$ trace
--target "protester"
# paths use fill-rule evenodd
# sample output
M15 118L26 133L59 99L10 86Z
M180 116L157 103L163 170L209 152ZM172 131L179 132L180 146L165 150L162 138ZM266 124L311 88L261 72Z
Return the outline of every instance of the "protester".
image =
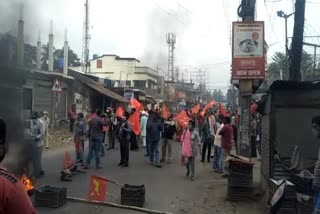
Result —
M223 160L222 163L222 167L224 170L225 175L229 174L224 166L226 164L224 164L226 156L230 154L232 147L233 130L230 117L225 117L224 120L224 124L223 128L219 131L219 135L221 135L221 148L222 148L221 152L221 156Z
M256 135L256 144L257 156L258 160L260 160L261 154L261 138L262 126L261 115L257 114L257 120Z
M131 132L131 136L130 140L131 138L131 142L130 146L131 144L130 150L133 151L138 151L139 149L137 138L137 136L134 131ZM136 110L134 107L131 112L131 115L130 116L134 114L136 111Z
M41 119L45 126L44 140L45 148L47 148L48 150L49 146L49 132L50 122L50 118L48 117L48 113L49 112L45 111L43 113L43 117L42 115Z
M31 135L33 143L32 142L33 152L33 174L35 178L39 178L40 176L44 175L44 172L42 168L42 160L43 144L44 146L43 139L45 131L45 127L44 123L40 120L37 112L33 112L31 118Z
M146 112L144 111L141 112L140 124L140 128L141 136L144 149L145 147L146 149L147 141L146 143L147 130L147 126L148 116Z
M120 147L120 151L121 159L119 164L117 165L124 167L128 167L129 163L129 148L130 138L132 130L130 122L128 121L129 115L129 113L125 111L122 120L123 120L119 131Z
M164 162L166 157L167 148L168 146L168 163L170 163L172 159L172 143L173 137L175 133L176 129L175 123L173 120L173 115L170 115L168 119L164 121L163 135L162 148L162 157L160 161L160 162Z
M237 145L238 138L237 140L238 136L238 128L236 122L236 117L234 116L232 117L231 118L231 122L233 129L233 139L235 146L237 156L238 154L238 143Z
M10 173L4 168L0 168L0 187L1 191L0 202L0 213L20 214L20 213L27 214L35 214L37 213L33 207L32 203L23 185L14 175ZM8 150L8 144L6 141L6 125L4 120L0 119L0 163L4 159L6 154Z
M318 154L318 158L315 165L314 172L314 177L312 186L315 193L314 198L314 202L313 213L316 214L320 214L320 206L319 202L320 198L320 150L319 148ZM312 118L312 132L315 137L319 140L320 138L320 115Z
M76 105L74 103L71 107L71 108L68 114L69 122L69 131L72 132L73 132L73 129L75 121L77 117L76 109Z
M151 164L157 166L155 167L161 168L159 157L159 146L161 135L162 128L161 126L161 122L157 113L153 113L151 117L151 119L148 123L147 128L149 133L150 159Z
M96 116L89 121L89 150L87 158L85 167L83 168L88 169L90 166L91 160L93 157L93 155L95 155L96 163L96 169L98 169L102 168L100 164L100 155L102 146L103 134L103 127L105 124L104 120L101 117L102 112L101 110L97 110L96 112Z
M147 127L146 131L146 152L145 157L150 157L150 131L149 131ZM148 128L148 125L152 119L153 113L154 115L154 112L150 110L148 114L149 116L147 122L147 126Z
M117 129L118 121L117 117L115 115L113 110L111 110L110 113L108 122L109 126L108 136L109 140L109 146L108 150L114 149L115 147L116 130Z
M202 144L203 142L202 151L202 157L201 162L203 162L205 161L206 153L207 155L207 161L210 162L211 156L211 147L213 143L214 139L215 132L214 127L215 120L213 115L211 111L207 111L202 129Z
M252 158L256 158L257 156L256 144L256 140L257 136L256 137L257 131L257 124L256 115L254 115L256 114L252 115L252 119L250 125L250 136L251 136L250 140L251 152L251 156Z
M188 123L188 127L183 133L181 138L182 146L182 157L186 159L185 162L187 171L186 176L189 177L191 171L191 180L194 180L195 172L195 159L197 155L197 147L200 146L200 141L201 143L200 137L198 132L195 128L195 123L192 119Z
M74 139L76 154L76 159L77 163L84 164L84 155L83 157L84 151L84 145L86 130L83 113L78 113L78 115L77 119L75 123L75 134Z
M222 156L221 140L221 136L219 133L223 127L224 125L223 121L224 119L222 115L219 115L217 119L216 125L217 127L217 132L215 136L214 145L214 152L213 167L214 171L218 173L223 173L223 162L224 160Z
M106 114L102 113L101 117L104 122L103 129L103 137L101 147L101 156L104 156L105 154L105 142L106 134L108 130L107 122L107 118Z

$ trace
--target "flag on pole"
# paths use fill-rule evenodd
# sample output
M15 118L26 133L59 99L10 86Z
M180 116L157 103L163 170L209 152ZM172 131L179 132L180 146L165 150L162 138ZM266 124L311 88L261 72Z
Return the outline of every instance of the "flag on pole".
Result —
M70 152L65 152L65 154L63 162L63 170L67 169L72 166L75 162L76 161L73 161L69 153Z
M200 104L195 105L191 110L192 115L193 114L197 114L199 112L200 108Z
M219 103L219 107L220 113L221 114L225 117L229 117L229 115L226 111L225 108L222 103Z
M176 116L175 119L183 128L187 128L188 127L188 123L190 119L184 110L180 111Z
M101 202L105 201L106 196L107 184L107 179L105 178L93 175L93 176L90 177L89 190L88 196L88 200L92 201L92 200Z
M133 98L130 100L130 104L131 108L134 108L139 111L141 106L141 104L137 99Z
M203 110L202 109L201 115L204 115L206 112L206 110L216 105L216 102L213 100L207 104Z
M141 134L140 133L140 113L139 111L135 111L129 118L128 121L130 122L132 129L133 132L137 135Z
M116 111L116 115L117 117L121 117L122 119L124 112L124 111L122 107L118 107L118 109Z
M163 104L161 112L161 116L165 119L168 119L170 115L170 112L168 108L165 104Z

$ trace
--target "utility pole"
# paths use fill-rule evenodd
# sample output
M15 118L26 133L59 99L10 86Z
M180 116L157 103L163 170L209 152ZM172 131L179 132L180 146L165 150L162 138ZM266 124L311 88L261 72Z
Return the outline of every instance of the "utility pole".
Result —
M85 0L84 9L84 20L83 27L83 31L82 54L82 58L81 62L82 66L82 72L84 73L88 73L88 71L90 68L90 66L88 70L89 62L89 49L90 35L89 28L90 30L89 21L89 0Z
M291 61L289 71L289 80L294 81L301 81L301 73L300 69L301 65L301 60L303 45L304 22L305 20L305 8L306 0L296 0L295 7L295 16L294 29L292 43L291 57Z
M253 80L248 80L244 79L239 81L239 96L240 114L240 118L239 141L239 148L237 148L237 153L242 156L251 157L250 131L251 111L252 90ZM238 15L242 18L242 22L253 21L255 20L255 14L256 0L242 0L241 5L241 11Z

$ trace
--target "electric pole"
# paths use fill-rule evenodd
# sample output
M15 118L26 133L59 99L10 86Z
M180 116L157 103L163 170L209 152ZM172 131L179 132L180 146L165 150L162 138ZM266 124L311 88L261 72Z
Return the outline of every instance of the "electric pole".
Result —
M301 81L301 73L300 69L301 65L301 60L303 45L303 40L305 13L305 8L306 0L296 0L295 6L294 29L292 41L291 60L289 71L289 80L294 81Z
M237 148L238 153L242 156L251 157L250 131L251 111L251 105L252 95L253 91L252 90L253 80L249 79L240 79L239 82L239 95L240 115L239 141L239 148ZM255 21L255 14L256 0L242 0L241 4L238 10L238 15L242 18L242 22Z
M81 61L82 65L82 72L84 73L88 73L88 71L90 68L90 66L88 70L89 62L89 47L90 35L89 28L90 30L89 23L89 0L85 0L84 9L84 18L83 29L83 33L82 52L82 57Z

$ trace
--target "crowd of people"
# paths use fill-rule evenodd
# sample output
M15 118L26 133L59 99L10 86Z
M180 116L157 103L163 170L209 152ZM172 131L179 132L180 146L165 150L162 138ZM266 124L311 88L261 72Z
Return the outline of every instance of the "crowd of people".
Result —
M82 113L78 113L74 123L74 137L76 152L76 159L78 163L83 165L85 169L90 168L92 158L95 157L95 165L96 169L101 169L100 158L105 155L105 150L111 150L115 148L116 142L119 142L120 154L119 167L129 167L129 155L130 151L138 151L140 143L144 150L144 156L149 159L150 163L156 167L161 168L164 162L172 163L172 146L173 142L177 141L181 143L181 154L183 162L187 169L186 175L194 179L196 156L200 156L200 162L212 162L212 167L215 172L223 174L227 177L227 171L225 165L225 157L230 154L232 149L237 147L237 130L239 119L236 114L226 113L222 114L219 110L211 108L194 113L186 111L189 118L188 127L184 127L175 120L174 115L170 115L165 119L159 110L154 110L148 111L147 109L140 111L140 132L138 135L134 132L129 119L137 110L133 108L130 112L124 112L122 116L115 114L116 110L109 107L104 113L100 110L93 111L85 117ZM258 131L260 122L256 114L252 122L252 140L254 137L254 149L259 148L256 144L260 135ZM84 155L84 143L87 138L89 141L88 151L86 157ZM259 149L253 152L253 156L259 154Z

